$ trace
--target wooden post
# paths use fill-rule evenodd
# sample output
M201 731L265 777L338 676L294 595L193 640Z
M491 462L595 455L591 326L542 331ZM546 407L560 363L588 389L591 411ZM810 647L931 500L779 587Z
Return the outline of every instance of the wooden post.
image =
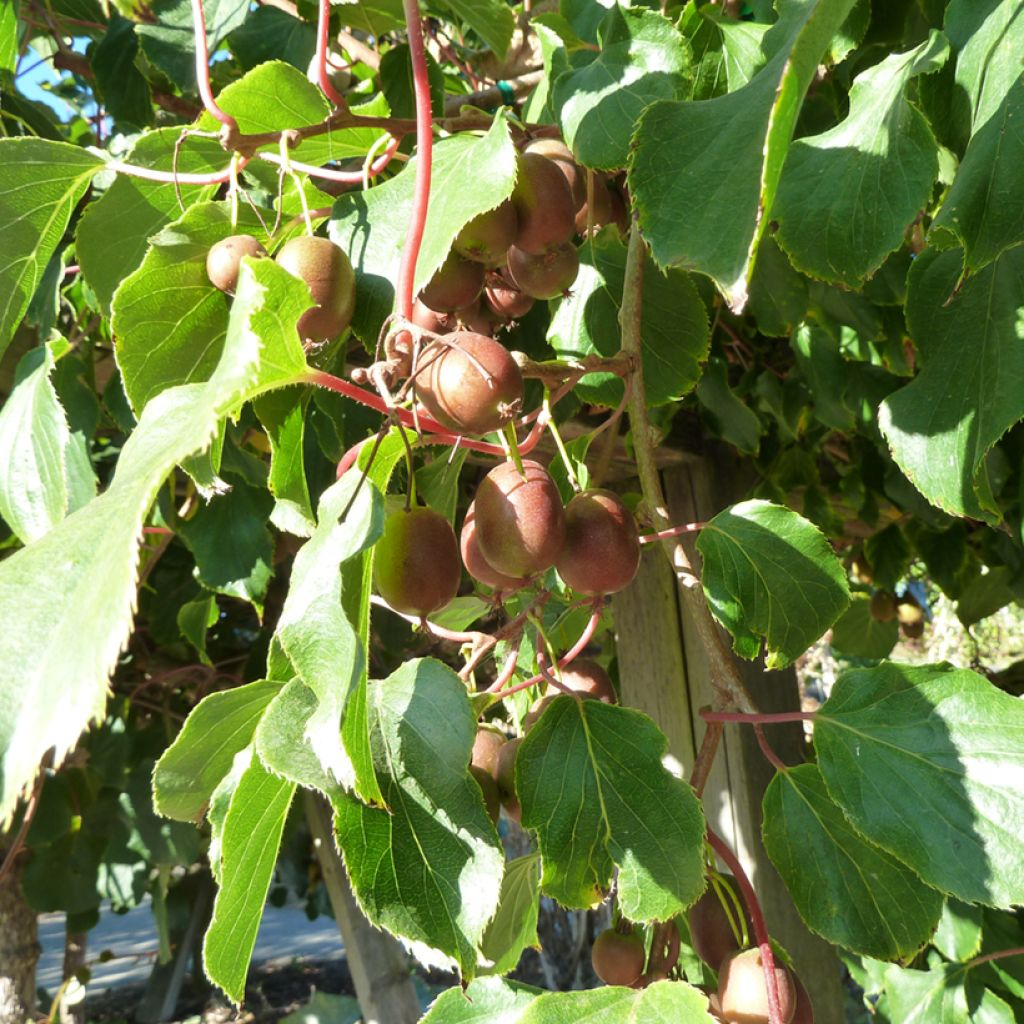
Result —
M323 878L343 941L346 959L353 978L364 1024L414 1024L421 1016L420 1005L413 984L407 956L396 939L373 926L365 917L356 903L343 862L335 844L332 809L324 798L307 790L304 794L305 808Z
M26 902L22 894L20 884L21 870L16 859L0 880L0 1024L23 1024L34 1017L36 968L41 949L37 937L37 914ZM5 850L0 846L0 863Z
M645 549L640 572L633 584L614 599L617 656L624 703L650 715L669 739L669 755L681 763L684 777L689 771L705 730L698 711L712 702L708 654L693 638L697 634L678 595L675 577L663 553L652 546ZM807 931L784 886L766 856L760 839L761 799L773 771L761 753L749 728L728 725L703 796L708 821L739 856L758 892L771 932L793 957L798 972L813 1001L816 1024L842 1024L844 1016L838 957L830 946ZM744 494L750 473L728 453L716 460L695 456L661 473L673 523L704 521ZM797 710L800 706L794 671L766 672L761 664L743 662L740 669L751 694L765 711ZM803 759L802 725L774 727L770 737L777 752L787 763L796 764ZM699 564L692 538L686 545L695 566Z

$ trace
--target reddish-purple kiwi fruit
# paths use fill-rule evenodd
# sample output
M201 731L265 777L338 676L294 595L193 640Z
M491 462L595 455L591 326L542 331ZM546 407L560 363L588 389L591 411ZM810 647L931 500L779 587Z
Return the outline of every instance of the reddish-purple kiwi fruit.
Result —
M536 461L522 460L522 476L513 462L505 462L491 470L479 484L475 498L476 535L481 554L494 569L506 576L520 578L533 576L551 567L561 551L565 536L565 516L558 490L547 470Z
M569 147L559 139L542 138L533 140L525 147L524 152L545 157L554 163L563 174L569 186L576 210L586 202L586 175L584 170L577 164Z
M484 726L478 730L473 746L469 770L480 786L489 815L496 824L500 815L501 800L495 775L499 751L506 741L505 737L495 730Z
M472 332L480 335L489 336L493 334L498 318L493 315L489 307L483 301L464 309L457 310L452 316L456 319L458 330Z
M416 381L416 397L431 416L446 427L459 433L478 435L496 431L520 411L523 395L523 381L520 369L506 348L491 337L466 331L458 331L442 339L430 342L420 351Z
M514 285L500 276L494 275L486 282L484 294L487 306L497 315L507 320L519 320L529 312L535 301L531 296L527 295Z
M687 920L691 937L691 945L699 957L712 968L717 968L729 954L735 952L739 947L739 943L725 910L714 886L710 886L707 890L687 912ZM729 885L729 880L724 880L723 885Z
M877 590L870 599L869 608L871 617L878 622L889 622L897 617L898 609L895 596L886 590Z
M516 758L523 738L516 738L507 741L502 745L497 754L494 772L501 803L509 817L518 823L521 818L521 807L516 795L514 774Z
M467 511L460 536L460 551L463 563L469 575L479 582L496 590L512 590L518 588L524 581L500 574L488 563L480 551L476 536L475 511L475 503L471 503Z
M538 255L569 241L574 234L576 205L566 178L556 163L536 153L524 153L519 157L517 182L512 197L518 220L515 247L525 252Z
M504 264L508 247L514 243L518 230L518 219L515 207L509 199L496 208L479 215L467 223L459 233L453 244L454 249L465 258L482 264L486 267L496 267Z
M473 305L478 299L482 291L484 282L484 268L482 264L465 259L452 249L444 262L421 292L419 297L428 308L437 312L450 313Z
M403 614L425 617L447 605L456 595L461 579L461 564L457 539L449 522L444 516L428 508L414 508L393 513L385 522L383 533L374 550L374 575L378 592L391 608Z
M508 271L513 280L523 293L535 299L552 299L567 293L576 279L579 269L579 255L574 245L566 243L553 248L542 255L533 255L514 246L508 250Z
M588 659L577 659L559 671L560 682L583 699L594 699L607 704L617 704L617 696L610 676L598 663ZM549 704L557 697L559 693L549 693L534 702L523 720L523 732L528 733L539 719Z
M731 1024L769 1024L768 997L760 949L755 947L747 950L733 952L726 957L720 966L718 993L722 1007L721 1016ZM776 960L775 975L783 1024L792 1024L796 1009L796 992L791 973Z
M241 259L246 256L257 258L269 256L266 250L255 237L247 234L237 234L220 240L211 247L207 254L206 267L208 278L214 286L223 292L233 295L237 287Z
M592 219L592 225L595 230L612 221L614 210L610 189L606 179L600 175L595 175L593 187L594 197L594 211ZM583 206L578 210L575 220L575 229L578 234L585 235L587 231L589 212L589 204L585 201Z
M642 976L645 963L645 951L642 936L634 932L624 934L614 929L607 929L597 936L592 948L592 964L596 975L607 985L628 987L634 985Z
M635 517L616 494L605 490L590 490L574 496L565 509L566 532L564 545L555 565L564 582L579 593L589 595L616 593L626 587L635 577L640 561L639 533Z
M355 275L347 254L338 246L328 239L317 236L302 235L289 239L275 255L276 262L286 270L306 283L316 305L300 317L297 326L300 337L320 341L337 337L350 324L355 304Z

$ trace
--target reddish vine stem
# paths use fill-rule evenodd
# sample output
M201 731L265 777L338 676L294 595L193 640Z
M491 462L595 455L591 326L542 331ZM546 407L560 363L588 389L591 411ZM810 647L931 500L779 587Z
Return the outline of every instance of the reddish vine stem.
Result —
M412 69L416 108L417 160L414 187L413 208L398 274L396 292L397 310L403 318L410 319L412 314L416 268L426 222L430 194L433 134L430 89L418 0L403 0Z
M1019 956L1024 955L1024 947L1010 948L1012 949L1003 950L982 955L973 959L965 964L965 969L972 969L985 963L1014 956Z
M347 105L344 97L337 92L330 80L327 68L328 39L330 15L330 0L319 0L318 11L317 40L316 54L318 83L322 91L336 108L345 108Z
M731 722L757 725L766 724L781 724L802 721L813 721L817 712L748 713L716 711L701 709L700 714L705 721L724 723Z
M229 180L232 175L232 169L230 165L221 171L202 173L167 172L125 163L114 159L106 165L109 170L130 176L157 182L184 185L205 185L220 184ZM249 161L247 157L240 157L235 166L236 173Z
M719 837L709 825L707 833L709 844L730 870L736 880L749 914L756 942L760 950L768 1000L770 1024L783 1024L776 976L774 955L762 909L754 889L739 859L721 837Z
M705 528L708 524L702 521L698 521L673 527L650 534L642 535L639 539L641 544L647 544L662 540L668 539L689 533L697 532Z
M239 131L237 121L219 107L212 93L209 71L209 57L203 4L203 0L191 0L194 25L193 29L196 60L195 66L198 87L201 99L207 112L228 129L229 133L235 134Z
M724 726L718 722L709 722L706 726L704 736L690 775L690 783L697 795L701 796L706 785L718 748Z
M777 755L765 736L763 728L760 723L754 723L753 728L759 746L766 759L775 767L777 771L784 772L788 771L788 767Z

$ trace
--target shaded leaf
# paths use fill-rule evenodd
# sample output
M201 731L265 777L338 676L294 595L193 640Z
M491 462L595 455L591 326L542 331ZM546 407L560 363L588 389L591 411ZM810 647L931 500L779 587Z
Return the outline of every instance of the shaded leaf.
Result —
M728 385L728 367L724 360L711 357L697 385L696 396L705 412L706 419L717 434L745 454L756 455L760 447L761 425L756 413L743 402Z
M1021 857L1020 824L1024 819L1024 704L969 670L885 663L877 668L844 672L815 720L815 741L820 767L831 795L860 833L913 868L928 884L966 901L1001 907L1024 901L1024 861Z
M537 927L540 896L538 856L534 853L508 861L505 868L497 909L482 938L480 948L482 959L479 969L480 974L503 974L515 969L525 948L539 946Z
M704 563L702 582L712 612L733 636L734 650L748 660L758 656L763 638L768 649L767 666L775 669L791 663L830 627L850 603L845 571L823 535L814 525L793 511L760 499L737 504L715 516L699 534L697 545Z
M831 644L833 649L847 656L880 660L888 656L899 639L899 625L897 621L879 622L870 613L871 600L867 594L853 594L848 608L833 625Z
M515 782L524 827L537 830L543 866L542 890L566 907L592 907L604 898L610 887L614 867L618 867L618 902L623 914L634 921L667 920L697 900L705 886L701 855L705 825L699 801L688 785L668 772L660 761L668 742L651 720L638 711L559 695L522 742L516 761Z

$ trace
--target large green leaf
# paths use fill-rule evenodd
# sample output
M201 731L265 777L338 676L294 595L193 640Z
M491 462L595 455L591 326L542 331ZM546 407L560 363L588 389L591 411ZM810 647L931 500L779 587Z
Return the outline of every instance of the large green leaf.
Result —
M83 275L95 293L104 311L109 313L111 299L119 283L140 265L146 253L149 238L182 213L178 196L186 207L211 197L217 189L216 185L180 185L177 194L173 184L150 181L120 173L113 183L98 200L89 204L79 222L76 234L76 251ZM181 128L162 128L140 136L127 159L134 165L165 171L177 170L183 173L207 173L223 169L227 163L227 156L216 140L197 138L182 146L176 164L174 152L181 135Z
M147 512L166 477L181 460L209 444L222 420L258 392L293 381L305 370L304 354L293 324L282 324L278 311L296 304L301 283L269 261L245 262L222 357L209 383L174 388L153 399L121 452L116 473L107 491L54 527L43 538L0 563L0 620L5 623L0 649L0 820L8 819L23 788L34 778L41 756L53 746L59 764L88 723L103 714L109 676L130 631L142 528Z
M279 530L303 537L309 537L315 526L306 473L305 452L306 415L311 395L307 389L298 388L274 392L262 397L253 407L266 433L271 452L268 486L275 500L270 520Z
M549 992L536 999L519 1018L517 1024L574 1024L579 1021L605 1024L713 1024L713 1019L709 1014L706 994L684 982L660 981L639 990L620 987L603 987L584 992Z
M465 687L450 668L429 658L405 663L388 679L369 686L370 737L376 775L388 810L370 808L346 796L335 803L337 832L356 898L371 921L406 939L436 963L437 951L455 961L468 980L476 970L477 949L498 902L504 863L500 842L485 809L480 788L467 770L477 726Z
M885 399L879 410L879 422L897 463L912 483L932 503L951 514L996 521L1000 514L984 471L985 457L1002 435L1024 415L1024 390L1018 384L1024 377L1024 348L1019 335L1024 306L1024 247L1010 250L955 290L962 271L962 254L958 249L941 253L928 249L916 259L909 276L907 304L908 328L918 350L920 371L913 381Z
M206 975L224 991L235 1004L240 1004L244 994L245 980L295 785L268 772L253 753L250 763L234 789L220 835L218 892L214 904L212 919L204 938L203 962Z
M663 405L687 395L701 375L701 364L708 353L709 333L706 310L690 276L678 270L661 271L649 257L645 266L642 311L642 350L645 392L649 405ZM626 249L614 228L608 228L579 250L581 266L570 295L559 302L548 329L548 342L562 358L578 358L595 353L607 356L617 355L622 340L618 320L625 275ZM623 395L622 379L610 373L585 374L574 390L582 401L616 407Z
M705 886L702 855L705 824L699 800L687 784L670 773L660 762L668 742L652 721L639 711L561 695L554 700L523 742L516 759L515 780L524 826L538 832L543 867L542 890L567 907L592 907L604 899L610 888L614 868L618 866L618 903L624 915L635 921L667 920L697 900Z
M992 991L968 983L968 970L964 964L940 964L927 971L905 969L896 965L888 967L884 975L884 989L887 996L892 1020L907 1024L1012 1024L1017 1019L1008 1005Z
M773 214L779 224L778 239L798 270L821 279L856 288L881 265L887 255L901 245L906 228L926 205L938 170L938 146L926 119L907 99L906 91L914 76L933 72L944 63L950 50L943 34L934 30L928 40L908 52L891 55L856 77L849 98L849 113L841 123L821 134L794 141L784 167Z
M2 253L0 257L0 357L6 349L15 329L25 312L51 258L61 241L76 205L84 194L93 176L104 165L101 159L80 147L37 138L0 139L0 224L4 225Z
M777 24L766 34L763 45L775 55L742 89L709 100L653 103L642 115L633 142L629 182L644 233L659 264L680 266L710 275L734 308L743 308L758 242L771 216L779 180L803 97L831 40L852 6L853 0L791 0Z
M518 1024L523 1012L542 991L500 978L485 978L477 978L463 990L456 986L442 993L434 1002L427 1013L422 1019L421 1024Z
M858 834L829 796L817 765L806 764L776 774L764 795L762 832L766 852L779 872L806 925L829 942L877 959L892 960L909 958L925 945L935 928L942 910L943 896L923 883L910 868Z
M1011 87L998 108L973 136L947 195L929 233L929 241L963 246L965 271L974 273L995 260L1005 250L1024 241L1024 78L1019 78Z
M317 529L295 558L288 591L275 636L298 677L271 707L257 733L257 747L263 759L273 770L294 781L333 795L337 786L356 790L366 800L381 801L381 794L374 775L368 735L347 736L343 746L341 729L352 690L366 691L365 664L358 638L341 605L342 565L366 549L382 532L383 500L371 482L362 482L358 472L351 472L325 491L319 503Z
M937 666L913 667L884 662L879 668L848 671L838 681L829 699L816 716L815 741L820 767L830 794L860 833L911 867L930 885L963 900L1001 907L1024 901L1024 704L971 671Z
M697 544L704 563L702 583L713 614L732 634L736 653L751 660L759 654L763 637L767 645L769 669L789 665L829 628L849 605L849 594L846 573L823 535L815 526L792 510L759 499L732 506L713 518L701 532Z
M711 357L696 387L696 396L714 433L747 455L756 455L760 446L761 425L757 414L739 398L728 384L728 365L723 359Z
M29 351L19 364L17 384L0 411L0 514L16 536L25 544L38 539L69 513L84 505L96 494L96 483L85 438L70 431L65 413L51 381L56 358L68 350L67 343L62 339Z
M508 862L504 872L497 910L488 925L481 942L480 974L503 974L515 969L526 947L539 947L537 928L540 896L539 885L539 867L537 854L531 853Z
M210 202L193 205L182 217L155 235L140 267L122 281L112 300L112 325L115 336L117 358L125 391L136 413L168 386L206 380L218 362L228 324L230 304L226 296L212 285L206 273L206 257L210 246L240 229L261 236L255 216L243 206L240 228L232 226L229 204ZM307 297L298 297L294 306L296 318L312 301Z
M281 683L262 680L205 697L190 713L178 735L156 764L153 775L153 797L155 809L163 816L183 821L198 821L202 816L216 787L230 772L235 756L251 744L255 730L268 705L281 689Z
M444 260L456 235L470 219L497 206L512 193L516 172L516 157L506 121L500 116L482 138L466 133L438 142L434 148L430 202L423 244L418 257L415 279L416 290L425 284ZM349 253L356 271L357 297L353 328L365 343L375 345L382 322L393 311L394 285L411 215L415 169L415 159L398 176L365 192L355 192L342 196L336 203L329 228L330 237Z
M515 17L513 9L503 0L440 0L441 4L449 10L453 16L463 21L465 25L477 33L498 58L505 56L515 28Z
M153 103L149 84L135 62L139 47L134 23L115 13L108 25L106 33L96 46L91 48L90 62L99 99L102 103L106 114L119 123L141 128L152 124L154 117Z
M687 48L684 39L668 19L657 12L641 8L629 10L614 5L600 27L600 50L580 49L569 55L570 68L555 80L552 99L566 141L584 166L609 170L625 167L633 127L642 111L653 101L681 99L686 90Z
M16 69L18 58L18 5L16 0L4 0L0 5L0 71L12 72Z

